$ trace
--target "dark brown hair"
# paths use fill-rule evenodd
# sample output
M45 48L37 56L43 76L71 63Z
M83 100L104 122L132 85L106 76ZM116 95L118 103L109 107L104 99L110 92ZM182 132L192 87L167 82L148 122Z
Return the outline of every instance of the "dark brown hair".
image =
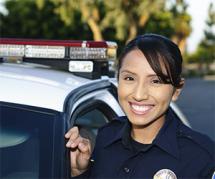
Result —
M158 76L163 83L169 83L173 85L174 87L179 88L181 87L181 83L182 61L182 56L180 51L177 45L167 38L163 36L155 34L147 34L139 36L129 42L124 49L119 58L118 65L118 74L119 76L119 71L122 65L124 57L131 51L135 49L138 49L143 53L151 67ZM164 66L165 70L162 69L162 66Z

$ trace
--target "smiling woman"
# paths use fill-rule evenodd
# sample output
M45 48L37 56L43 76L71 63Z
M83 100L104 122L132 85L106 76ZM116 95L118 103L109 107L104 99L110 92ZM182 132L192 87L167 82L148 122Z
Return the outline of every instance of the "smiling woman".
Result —
M126 114L129 120L132 124L132 130L131 134L136 141L143 143L151 143L157 134L159 130L163 125L165 120L165 113L171 101L172 100L176 100L180 92L181 88L175 89L171 84L165 84L162 80L152 69L147 60L140 50L133 50L124 57L122 67L120 68L119 79L119 86L118 90L119 98L120 103ZM148 126L150 130L146 130ZM144 138L141 136L147 136Z
M183 81L180 76L181 70L182 58L179 51L174 43L169 43L168 39L163 38L163 42L155 39L162 37L156 35L146 35L143 37L138 37L144 41L144 44L141 40L137 41L138 38L131 41L124 52L122 54L119 60L119 64L118 68L119 74L119 86L118 91L119 97L119 101L127 116L132 125L131 134L136 141L143 143L152 143L152 142L163 125L165 121L165 114L171 101L175 101L179 95L184 82ZM162 44L166 41L167 45ZM172 54L167 52L171 50Z
M169 107L171 101L177 100L184 84L184 80L181 76L182 66L182 57L179 48L171 41L165 37L154 34L148 34L137 37L127 44L119 59L118 66L118 96L119 102L126 115L111 122L99 130L94 150L90 158L91 150L90 143L80 135L77 128L71 128L65 137L70 139L66 146L71 148L71 166L72 176L76 176L90 178L158 178L168 178L172 179L181 178L211 178L215 168L214 143L208 137L196 132L184 125Z

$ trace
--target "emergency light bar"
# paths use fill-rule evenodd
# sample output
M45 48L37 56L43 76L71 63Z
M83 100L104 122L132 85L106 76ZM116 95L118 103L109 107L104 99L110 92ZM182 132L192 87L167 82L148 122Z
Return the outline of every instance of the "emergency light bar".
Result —
M95 76L107 75L108 69L108 60L115 60L116 57L117 45L115 42L100 41L84 41L62 40L44 40L20 39L0 38L0 58L7 61L14 58L20 60L24 62L30 62L35 63L52 66L52 67L77 73L94 73L101 73L101 75L97 75Z
M17 56L21 57L40 58L57 58L62 59L60 58L81 59L90 59L88 58L96 59L100 59L115 58L116 54L117 44L113 42L99 41L83 41L61 40L32 40L16 39L0 38L0 57L11 57Z

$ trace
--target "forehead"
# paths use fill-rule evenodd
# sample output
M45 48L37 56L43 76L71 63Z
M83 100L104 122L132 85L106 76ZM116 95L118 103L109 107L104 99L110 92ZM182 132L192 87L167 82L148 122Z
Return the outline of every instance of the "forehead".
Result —
M153 72L153 71L144 54L138 49L134 49L127 53L123 59L122 66L121 65L121 70L130 69L128 70L136 71L140 71L138 70L144 71L148 71Z
M157 74L158 76L161 73L166 75L167 73L167 67L165 66L164 57L160 57L162 56L158 53L146 56L144 54L141 50L136 48L127 53L122 60L121 70L122 69L129 69L133 71L137 71L139 70L150 73L154 73L158 72L159 74Z

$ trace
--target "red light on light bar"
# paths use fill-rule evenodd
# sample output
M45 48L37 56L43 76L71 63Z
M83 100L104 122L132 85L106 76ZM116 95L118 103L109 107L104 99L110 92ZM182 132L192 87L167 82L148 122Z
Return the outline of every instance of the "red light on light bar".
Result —
M69 40L45 40L27 39L18 39L4 38L0 38L0 44L6 44L23 45L43 45L56 46L60 46L77 47L83 47L84 44L86 47L103 48L107 48L108 46L106 42L104 41L87 41Z

